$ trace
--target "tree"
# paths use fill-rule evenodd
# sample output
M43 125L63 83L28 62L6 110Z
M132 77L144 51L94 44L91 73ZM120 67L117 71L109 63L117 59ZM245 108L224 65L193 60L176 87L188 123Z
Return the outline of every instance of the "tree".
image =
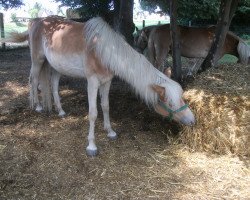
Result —
M135 27L134 23L133 22L133 10L134 0L120 0L119 5L119 13L117 22L118 22L117 30L122 34L124 35L129 44L133 45L133 34Z
M243 25L248 25L249 27L250 23L250 1L248 0L242 0L240 1L239 1L237 10L236 11L233 19L232 20L232 24Z
M178 0L178 11L177 9L178 17L178 22L181 23L186 23L189 21L203 21L211 23L216 23L218 17L220 5L220 1L216 0L197 0L193 1L187 0ZM248 24L249 26L250 19L249 21L250 15L250 1L248 0L241 0L237 9L235 13L235 15L234 19L231 23L242 24ZM143 9L148 11L150 12L154 12L157 7L158 5L164 13L169 14L169 6L166 2L166 0L140 0L141 5Z
M221 0L220 11L218 20L215 32L215 36L212 44L207 56L202 64L201 69L201 71L205 71L207 69L211 67L215 67L220 57L220 53L224 44L227 32L228 32L229 28L231 22L239 1L240 0Z
M70 0L54 0L57 2L61 4L61 6L64 6L69 7L73 9L77 9L77 10L82 18L90 18L98 15L101 16L107 15L114 7L114 1L112 0L97 0L99 1L93 0L85 0L87 1L77 0L74 1Z
M180 48L179 35L180 35L179 31L177 27L177 1L173 0L170 0L170 30L172 42L172 47L173 67L173 77L176 81L181 82L182 80L182 74L181 59Z
M118 31L122 33L130 44L134 43L133 42L133 34L134 30L133 17L133 10L134 0L98 0L100 1L92 0L85 1L77 0L79 1L63 0L56 0L56 1L61 3L62 6L65 6L73 8L77 8L77 10L81 16L83 18L87 19L96 16L100 16L104 18Z
M22 0L0 0L0 8L3 7L5 9L16 8L21 6L24 5Z
M42 9L42 5L36 2L33 7L34 8L29 9L29 11L28 11L30 16L32 17L30 18L35 18L39 17L39 13Z

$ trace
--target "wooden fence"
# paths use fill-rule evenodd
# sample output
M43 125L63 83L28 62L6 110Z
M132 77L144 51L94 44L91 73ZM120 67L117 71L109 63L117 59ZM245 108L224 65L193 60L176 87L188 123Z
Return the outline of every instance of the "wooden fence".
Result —
M4 38L5 36L4 28L4 24L3 13L0 13L0 32L1 38ZM2 43L1 45L1 49L5 50L5 43Z

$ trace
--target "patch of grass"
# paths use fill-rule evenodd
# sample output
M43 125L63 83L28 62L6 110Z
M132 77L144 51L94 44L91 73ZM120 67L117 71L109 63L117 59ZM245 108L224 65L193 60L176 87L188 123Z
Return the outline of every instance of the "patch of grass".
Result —
M27 29L27 23L13 22L9 23L4 24L5 36L7 37L9 32L15 31L20 32L26 31Z
M219 64L232 63L236 63L238 59L237 57L227 54L225 55L219 60Z
M156 25L160 23L161 24L168 24L169 22L169 20L145 20L145 26L147 26ZM141 20L139 21L134 20L135 26L139 28L140 29L144 28L143 27L143 22Z

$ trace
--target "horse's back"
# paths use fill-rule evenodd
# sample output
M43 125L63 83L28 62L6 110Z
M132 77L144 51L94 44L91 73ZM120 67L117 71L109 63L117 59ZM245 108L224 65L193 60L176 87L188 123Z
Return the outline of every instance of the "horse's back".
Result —
M85 60L84 59L85 43L83 31L84 31L84 24L76 22L70 20L66 20L62 18L52 16L54 17L41 18L35 19L30 23L29 32L29 36L32 62L43 62L43 60L47 60L51 66L61 73L67 75L77 77L84 77L83 65Z
M84 45L83 30L84 25L85 24L76 22L59 17L56 17L52 16L54 17L40 18L36 19L32 21L30 27L29 31L32 42L32 45L38 45L41 41L46 43L46 47L49 48L53 49L55 51L66 53L74 52L78 52L83 50Z
M180 32L181 38L180 36L181 50L181 54L186 57L195 58L205 58L211 46L214 36L214 28L212 27L208 28L194 27L190 27L180 26Z

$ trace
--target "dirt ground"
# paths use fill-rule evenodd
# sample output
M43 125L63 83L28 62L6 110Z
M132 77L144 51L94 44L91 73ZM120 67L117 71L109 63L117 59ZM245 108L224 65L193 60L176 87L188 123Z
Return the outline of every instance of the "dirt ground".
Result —
M174 123L169 123L156 114L134 95L129 86L120 81L115 80L112 86L110 96L110 111L112 126L119 135L118 140L110 141L103 130L102 115L100 106L98 106L99 113L96 128L97 144L99 148L99 153L97 157L93 158L86 156L85 151L87 142L88 122L88 107L86 85L85 80L74 80L70 78L63 77L61 81L60 93L63 107L67 114L66 118L59 118L54 110L51 114L31 112L28 103L28 79L30 67L30 58L28 48L19 49L0 52L0 199L144 199L250 199L250 172L248 162L244 159L230 155L221 156L189 151L187 147L174 142L182 127Z

